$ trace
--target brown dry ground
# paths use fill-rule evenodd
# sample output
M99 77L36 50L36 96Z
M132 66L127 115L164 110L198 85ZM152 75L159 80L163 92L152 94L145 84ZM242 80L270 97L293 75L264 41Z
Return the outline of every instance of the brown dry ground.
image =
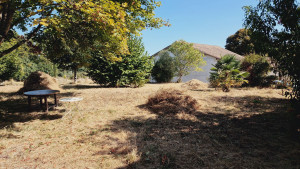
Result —
M60 97L83 97L84 100L75 104L61 104L58 108L47 113L40 111L38 105L31 113L27 109L26 97L12 94L20 89L21 85L0 86L0 168L186 168L300 168L300 143L290 131L289 115L291 110L287 100L281 94L281 90L248 88L244 89L233 89L230 93L225 93L208 88L202 88L195 90L182 89L182 84L148 84L141 88L101 88L95 85L65 85ZM180 112L176 114L164 115L146 108L147 99L160 89L169 88L184 90L184 94L191 96L199 102L200 106L195 113ZM37 105L38 100L34 100ZM64 116L70 110L69 114Z

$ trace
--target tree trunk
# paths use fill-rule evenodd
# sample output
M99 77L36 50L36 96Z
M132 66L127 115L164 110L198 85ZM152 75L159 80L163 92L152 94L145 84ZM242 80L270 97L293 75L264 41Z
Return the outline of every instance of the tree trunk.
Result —
M179 77L177 81L175 82L177 83L181 83L182 82L182 78L183 74L181 70L180 70L178 74L178 78Z
M0 12L0 46L6 37L12 25L13 17L15 10L13 2L7 1L9 2L2 3L1 6L2 8Z
M73 75L74 83L75 85L77 82L77 69L75 69L77 68L73 69L74 77Z
M178 81L177 79L176 83L181 83L182 81L182 76L179 76Z

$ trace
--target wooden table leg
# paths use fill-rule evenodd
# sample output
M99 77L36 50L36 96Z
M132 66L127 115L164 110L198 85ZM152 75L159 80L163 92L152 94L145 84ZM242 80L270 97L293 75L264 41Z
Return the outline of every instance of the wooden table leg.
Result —
M31 110L31 96L28 96L28 100L29 110Z
M45 102L45 111L48 112L48 105L47 96L44 96Z
M41 110L43 108L43 104L42 97L40 97L40 104Z
M54 94L55 106L56 108L58 105L58 103L56 94Z

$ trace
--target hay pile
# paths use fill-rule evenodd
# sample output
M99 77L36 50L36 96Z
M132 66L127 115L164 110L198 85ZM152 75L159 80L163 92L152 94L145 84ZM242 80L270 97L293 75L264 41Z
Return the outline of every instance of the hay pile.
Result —
M57 83L56 79L45 73L43 72L38 71L31 73L28 77L24 82L24 86L19 91L19 93L22 93L27 91L38 90L48 89L55 90L61 90L58 83Z
M196 79L193 79L181 85L181 87L186 88L192 90L200 89L203 88L207 88L208 86L208 84L203 82Z
M199 107L197 100L188 95L184 95L182 91L174 89L170 88L172 89L162 89L149 98L146 104L146 105L152 112L163 115L170 114L175 114L184 112L185 113L192 113L196 111Z

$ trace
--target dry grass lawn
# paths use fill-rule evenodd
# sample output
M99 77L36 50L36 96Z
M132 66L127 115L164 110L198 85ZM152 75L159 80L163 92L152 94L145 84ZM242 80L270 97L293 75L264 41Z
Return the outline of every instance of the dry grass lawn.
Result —
M75 104L61 104L58 108L47 113L40 111L38 105L31 113L27 109L27 101L26 97L12 94L20 89L21 85L0 86L0 168L120 168L183 168L187 169L194 168L300 168L300 143L290 131L289 115L291 110L287 101L281 94L281 90L248 88L244 89L235 89L227 93L208 88L190 90L182 88L181 84L148 84L141 88L101 88L92 84L87 85L65 85L60 97L81 97L85 99ZM171 114L158 113L147 107L147 99L155 94L160 88L184 90L184 94L192 97L197 100L200 106L193 112L179 112ZM64 116L70 109L72 112ZM34 100L37 105L38 100Z

